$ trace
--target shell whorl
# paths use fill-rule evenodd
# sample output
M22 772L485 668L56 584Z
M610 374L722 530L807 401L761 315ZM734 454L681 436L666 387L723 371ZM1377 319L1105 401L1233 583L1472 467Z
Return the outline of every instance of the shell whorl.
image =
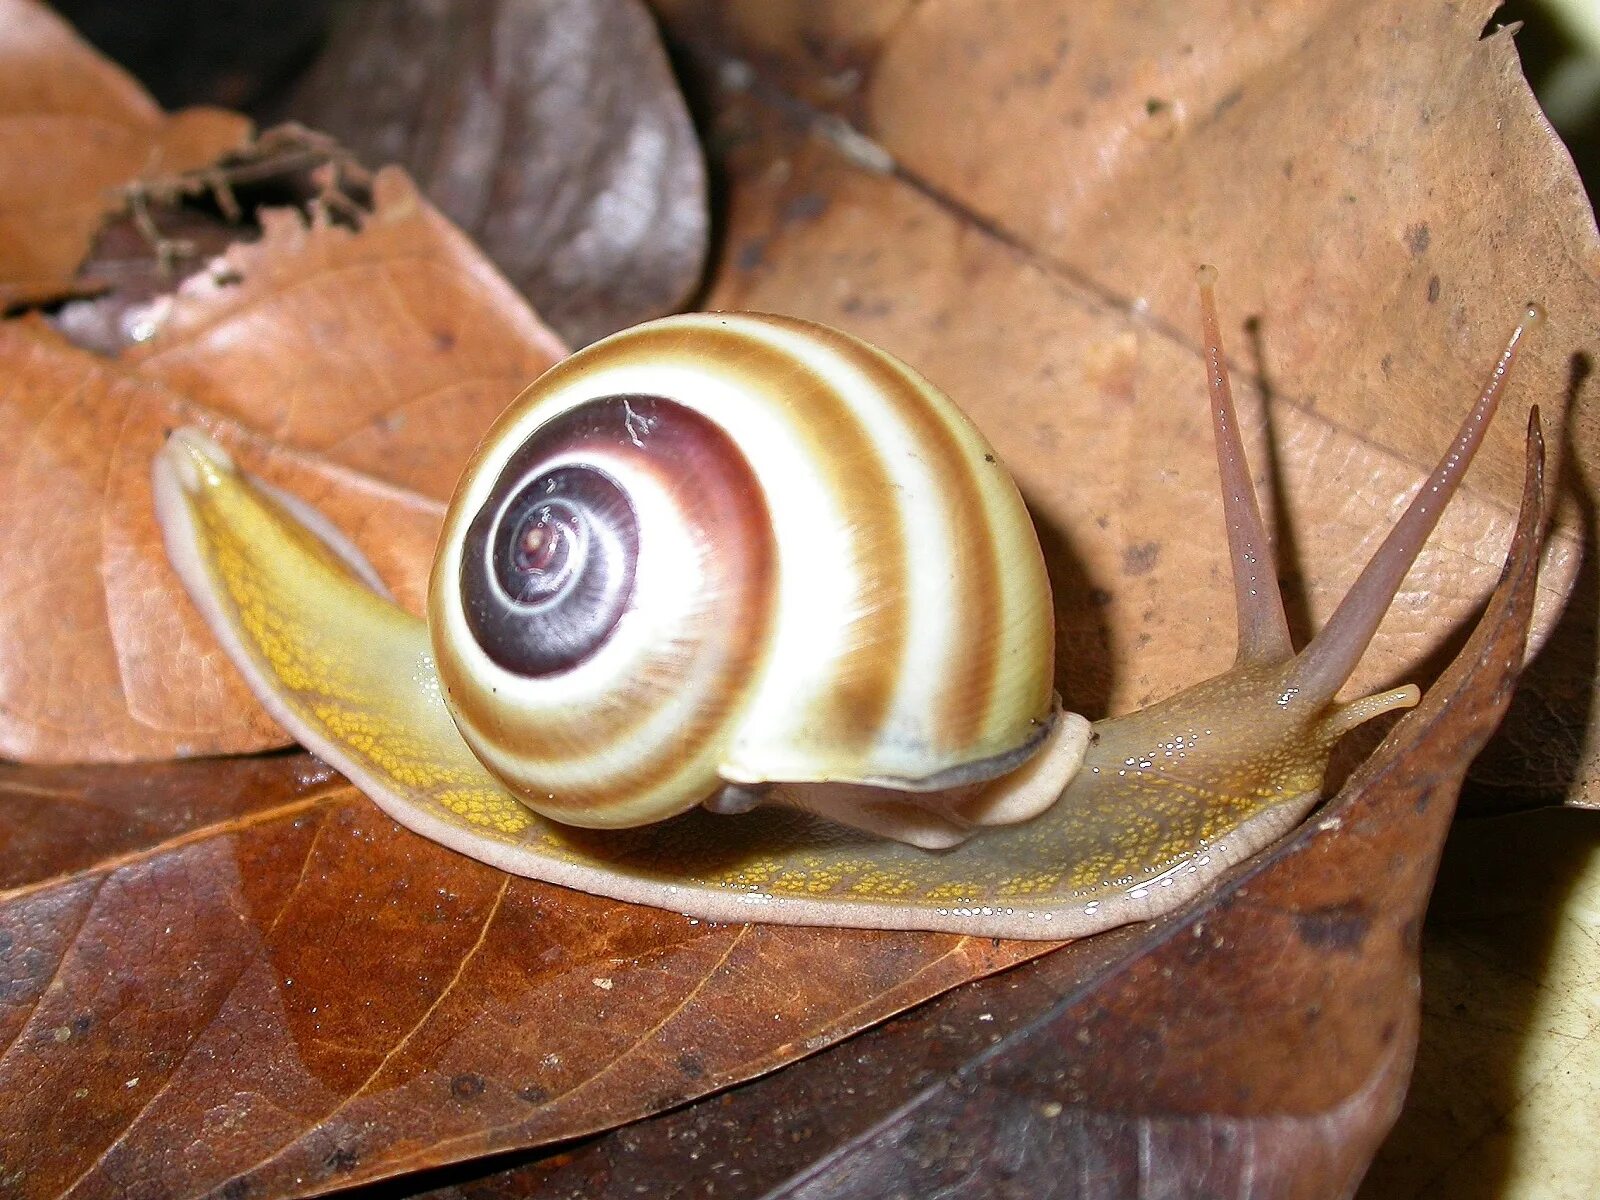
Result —
M446 518L430 591L430 627L449 706L465 737L489 768L542 813L575 825L634 826L687 810L726 783L861 781L916 789L993 775L1037 739L1052 710L1053 617L1041 550L1016 488L972 423L926 381L889 355L846 335L798 320L745 314L673 317L629 330L579 352L534 382L491 429L463 477ZM512 649L492 645L497 629Z

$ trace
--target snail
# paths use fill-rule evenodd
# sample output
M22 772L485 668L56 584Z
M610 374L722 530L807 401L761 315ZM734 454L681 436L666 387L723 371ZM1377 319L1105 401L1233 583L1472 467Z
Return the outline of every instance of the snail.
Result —
M1354 725L1419 701L1413 684L1341 704L1335 700L1480 443L1524 338L1542 314L1530 304L1449 450L1320 633L1295 654L1236 423L1220 341L1212 269L1200 269L1201 312L1239 626L1234 668L1141 711L1093 723L1061 710L1054 691L1053 609L1042 551L1016 486L976 427L932 385L887 353L836 330L792 318L727 312L670 317L615 334L552 366L497 419L468 464L444 519L423 622L393 604L355 548L309 506L247 475L199 428L177 430L157 455L152 484L168 556L209 624L268 712L406 827L509 872L707 919L940 930L1029 938L1076 937L1168 910L1296 824L1318 801L1332 745Z

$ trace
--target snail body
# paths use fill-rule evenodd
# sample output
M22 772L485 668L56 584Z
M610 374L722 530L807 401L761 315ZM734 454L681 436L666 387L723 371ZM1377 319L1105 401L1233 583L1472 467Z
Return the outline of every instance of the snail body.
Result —
M496 422L469 463L447 513L430 581L427 622L411 617L370 586L370 570L306 507L249 478L200 430L179 430L157 457L152 482L169 556L209 624L269 712L406 826L508 871L706 918L934 929L1022 937L1078 936L1170 908L1296 823L1318 799L1331 746L1350 726L1418 699L1410 685L1344 705L1334 700L1468 463L1494 410L1532 307L1451 449L1324 630L1295 655L1228 395L1209 276L1202 275L1202 303L1240 632L1236 668L1141 712L1095 724L1060 710L1053 691L1053 610L1042 554L1016 487L973 424L927 381L881 350L818 324L755 314L701 314L652 322L584 349L540 377Z

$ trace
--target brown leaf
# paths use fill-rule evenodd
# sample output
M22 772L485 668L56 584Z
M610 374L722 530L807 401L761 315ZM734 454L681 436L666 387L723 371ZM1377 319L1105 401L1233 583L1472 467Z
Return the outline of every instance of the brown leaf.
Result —
M417 607L435 516L427 500L448 497L461 463L500 408L565 350L480 254L395 171L379 172L358 233L321 216L309 223L293 210L262 210L259 240L236 242L176 288L152 286L152 272L126 271L127 288L105 298L66 306L56 320L67 334L117 354L118 368L49 344L36 329L0 329L4 355L20 356L0 387L0 410L11 446L0 454L0 478L19 499L4 535L13 554L0 586L7 601L0 632L0 753L35 761L114 760L251 750L283 740L215 652L165 566L148 509L148 459L163 430L180 421L224 421L234 441L252 435L296 452L302 473L332 466L338 483L312 479L312 493L339 492L331 516L350 530L402 599ZM93 56L49 15L21 6L14 51L21 81L39 93L49 70L83 73L85 92L115 84L124 105L160 129L159 115L131 82ZM143 180L148 204L194 187L182 171L210 163L188 143L190 158L154 157L114 181ZM203 246L228 227L190 222L181 208L148 224L164 238L192 229ZM80 166L60 138L24 149L64 176ZM268 135L227 167L254 167L295 141ZM623 96L612 112L649 142L647 106ZM636 41L647 32L638 14L624 9L611 23ZM626 155L600 174L614 190L631 178ZM106 208L96 208L65 271L75 267ZM658 94L665 79L658 64L638 80ZM94 266L114 266L116 250L103 243ZM644 236L639 226L611 220L605 227ZM659 120L684 121L675 98ZM700 203L698 182L687 189L690 211ZM573 283L592 306L596 292Z
M309 805L330 790L344 786L342 777L308 754L293 752L215 762L198 768L178 763L148 765L133 771L117 766L47 767L0 763L0 843L7 851L0 863L0 890L8 891L83 872L103 871L118 860L147 854L152 846L211 835L218 826L248 822L257 814L304 801Z
M202 406L238 420L277 442L330 458L380 479L444 501L452 493L461 465L483 431L523 386L565 353L563 346L464 236L418 196L409 179L393 168L378 172L371 213L357 234L324 220L308 225L292 210L266 211L261 241L234 246L219 266L190 278L152 317L152 334L124 356L141 377L159 380Z
M704 924L658 910L637 909L508 876L402 831L351 789L300 783L296 767L256 778L254 797L236 809L225 796L208 801L219 818L200 828L152 827L141 850L123 841L105 865L42 878L0 894L0 1047L0 1177L15 1196L119 1195L134 1181L162 1196L198 1195L227 1184L239 1194L291 1196L611 1126L762 1072L962 981L1035 954L1039 947L942 936ZM237 785L237 763L195 763L182 768L124 768L129 786L95 801L134 821L158 787L173 799Z
M0 390L0 480L11 499L9 519L0 530L0 742L7 756L36 761L111 760L209 753L282 744L282 731L256 705L190 605L166 561L150 498L149 466L168 429L201 419L257 469L344 523L405 602L418 607L441 510L438 502L353 474L326 455L311 456L262 439L241 424L206 412L160 384L66 344L39 322L0 322L0 360L7 364ZM370 523L382 512L378 538Z
M214 109L193 109L165 116L126 74L90 50L53 13L33 0L0 0L0 174L8 191L0 206L0 313L11 306L63 296L73 290L74 276L105 216L127 203L118 192L127 183L202 167L247 141L251 127L244 117Z
M208 269L128 315L144 336L115 363L66 345L37 323L0 322L0 423L8 432L0 456L0 479L13 499L0 596L0 753L33 761L115 760L240 751L282 744L282 730L261 711L215 646L167 565L150 506L149 463L167 429L202 420L278 482L321 508L356 540L403 602L418 610L441 508L467 453L506 399L561 354L561 346L477 252L396 173L379 173L370 214L359 233L286 210L266 212L261 241L234 247Z
M1544 804L1566 803L1579 808L1600 809L1600 775L1587 769L1592 745L1589 729L1598 720L1596 678L1600 673L1600 555L1596 555L1596 530L1594 442L1581 446L1582 424L1571 421L1560 457L1563 499L1584 549L1568 599L1540 651L1527 664L1503 728L1474 764L1462 802L1463 812L1471 816L1505 814ZM1592 367L1576 363L1568 400L1574 401Z
M1215 262L1252 462L1275 520L1292 621L1302 639L1320 627L1407 494L1441 452L1527 298L1540 299L1552 315L1518 368L1508 408L1366 660L1356 687L1430 677L1497 573L1521 474L1517 409L1537 398L1575 461L1566 479L1582 497L1600 459L1590 365L1600 357L1600 238L1581 186L1523 82L1508 33L1477 37L1495 3L1398 5L1361 0L1308 0L1260 14L1217 3L1151 11L1113 2L1067 5L957 0L846 6L716 0L657 0L705 72L750 91L717 135L735 149L727 253L709 303L787 311L840 325L903 354L954 396L994 440L1034 507L1057 571L1064 697L1092 715L1129 710L1228 665L1230 598L1220 576L1221 525L1197 353L1193 265ZM1600 779L1595 588L1580 588L1562 612L1593 529L1570 503L1550 540L1534 642L1552 641L1513 736L1544 795L1579 792ZM778 100L766 78L821 109ZM770 136L781 111L787 140Z
M703 157L652 22L638 0L370 0L346 6L340 26L313 69L282 107L283 115L332 134L368 163L401 163L445 214L465 229L554 327L576 346L681 306L700 279L708 234Z
M397 832L347 792L205 834L6 897L19 1032L0 1075L0 1163L25 1163L27 1194L50 1194L85 1171L82 1194L228 1187L255 1195L323 1190L380 1174L592 1129L779 1063L942 985L1003 964L1016 950L917 936L718 929L502 878ZM1332 1133L1315 1147L1328 1178L1349 1179L1391 1110L1415 1013L1408 923L1420 906L1462 751L1493 716L1470 697L1432 715L1445 724L1382 768L1338 830L1308 829L1217 911L1093 939L936 1009L955 1025L911 1022L872 1041L885 1057L849 1050L775 1079L761 1121L805 1147L808 1128L857 1135L910 1101L905 1122L848 1160L916 1174L974 1163L967 1138L939 1139L937 1115L1019 1156L987 1161L1062 1174L1053 1128L1126 1136L1129 1124L1097 1126L1096 1103L1119 1109L1137 1134L1160 1135L1163 1110L1186 1129L1205 1128L1206 1085L1228 1088L1234 1129ZM1221 560L1197 360L1188 337L1141 321L1016 236L907 178L882 174L883 149L828 121L812 143L771 135L772 109L732 114L719 133L743 148L733 161L732 232L719 295L830 317L900 349L959 395L1018 466L1041 515L1061 597L1070 697L1096 713L1198 676L1227 656L1222 589L1202 593ZM1284 496L1307 563L1316 620L1416 467L1378 431L1330 424L1293 392L1272 406ZM1470 611L1510 533L1505 497L1482 491L1451 519L1431 564L1430 622ZM572 1173L654 1187L693 1167L667 1119L654 1164L625 1159L645 1134L605 1141L620 1157L574 1159ZM1437 626L1402 611L1370 673L1380 676L1439 647ZM1063 1085L1086 1026L1101 1056L1079 1109ZM927 1074L946 1039L970 1060L1001 1026L1023 1031L988 1059ZM1317 997L1357 988L1366 1008L1309 1017ZM786 1159L777 1138L758 1142L741 1182ZM975 11L937 1L909 9L908 27ZM1406 804L1421 766L1440 769L1427 810ZM1365 1096L1326 1124L1296 1120L1341 1096ZM1215 957L1193 953L1195 926L1226 936ZM891 1058L908 1069L866 1109L874 1072L893 1076ZM940 102L962 95L958 60L943 76ZM1485 369L1498 337L1460 352ZM900 6L819 7L868 16ZM47 1147L33 1132L47 1124L66 1138ZM1006 1120L1006 1134L976 1122L987 1112ZM1195 1171L1228 1148L1218 1136ZM955 1088L917 1092L954 1072Z

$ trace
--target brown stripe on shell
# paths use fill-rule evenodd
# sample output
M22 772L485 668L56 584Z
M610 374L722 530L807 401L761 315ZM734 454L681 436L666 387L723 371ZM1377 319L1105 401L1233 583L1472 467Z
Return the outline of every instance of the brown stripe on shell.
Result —
M951 527L950 560L954 569L955 607L960 623L938 702L938 728L933 731L946 751L958 751L978 741L996 689L997 660L1000 638L1000 562L988 529L988 517L973 462L942 415L923 398L931 387L891 356L827 326L792 318L767 318L773 322L819 342L872 381L889 403L896 417L911 429L921 458L937 482Z
M708 691L721 702L701 705L631 771L597 777L590 787L575 786L556 797L543 790L527 796L533 807L574 824L604 825L606 811L625 811L630 802L654 793L677 795L676 810L691 807L717 784L716 769L742 699L757 678L774 614L775 546L765 497L740 449L721 428L694 410L659 397L602 397L580 407L627 408L636 421L619 441L616 416L554 449L563 454L602 444L608 456L631 458L634 469L648 471L677 499L681 521L694 528L715 609L702 614L700 641L724 653ZM484 747L513 761L497 770L493 762L484 763L520 794L530 790L515 777L519 769L534 779L541 763L583 761L630 738L658 709L644 695L563 721L551 711L524 712L492 695L485 696L452 654L440 653L439 668L454 705ZM683 639L640 670L640 678L674 680ZM669 705L674 697L667 691L658 700Z
M992 632L981 654L971 656L974 670L980 670L983 687L974 687L970 718L974 732L983 731L994 738L990 723L1011 724L1021 715L1029 724L1013 732L1024 741L1008 741L1007 746L1034 744L1040 729L1050 727L1056 708L1053 676L1055 620L1048 598L1048 579L1033 520L1008 470L992 455L980 461L973 446L963 444L961 433L968 433L982 448L993 449L962 409L947 398L944 405L926 408L931 420L936 418L952 450L963 462L971 486L960 493L973 499L973 508L962 507L962 516L977 522L967 545L980 547L984 570L967 574L960 554L956 555L957 569L963 583L989 580L977 599L983 610L979 625ZM1004 711L1006 673L1025 669L1029 660L1038 670L1032 712ZM1018 551L1030 553L1044 597L1036 628L1023 632L1011 627L1019 604L1036 595L1032 583L1019 578L1027 570L1013 555ZM942 392L902 360L885 353L887 364L914 387L944 398ZM1000 661L1000 650L1024 647L1035 638L1043 644L1044 651L1020 664ZM1024 543L1003 556L997 532L1003 522ZM989 500L993 489L1017 503L1015 523L1005 519L1004 503ZM965 703L965 692L954 684L944 693L944 702L955 710ZM997 754L995 776L1013 768L1005 763L1014 751L1008 748Z
M795 356L738 328L720 326L707 321L688 328L646 326L606 342L608 367L681 362L692 367L708 356L716 357L725 375L736 372L797 417L793 423L843 511L863 517L855 526L856 619L845 656L837 666L835 685L820 699L829 709L820 714L836 749L859 750L873 745L893 704L909 642L908 550L898 524L884 531L882 520L867 520L883 511L885 498L893 494L893 481L870 434L828 381Z

